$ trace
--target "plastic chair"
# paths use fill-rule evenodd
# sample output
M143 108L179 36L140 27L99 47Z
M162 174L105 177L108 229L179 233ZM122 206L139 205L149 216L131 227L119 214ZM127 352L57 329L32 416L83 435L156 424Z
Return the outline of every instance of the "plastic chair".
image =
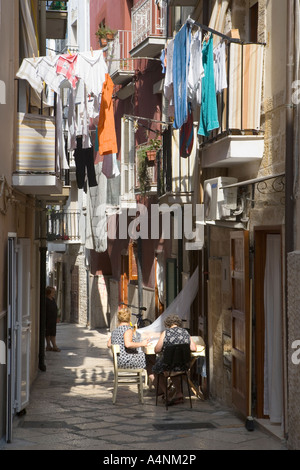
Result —
M165 378L166 400L166 409L168 409L168 379L170 379L174 376L180 376L181 380L181 391L183 391L183 376L185 376L187 384L189 396L190 404L191 409L192 407L191 392L188 377L188 372L189 370L191 357L190 344L177 344L175 345L169 345L165 347L163 354L163 361L165 369L164 374ZM160 375L157 376L156 399L156 406L158 401L158 395ZM173 370L178 367L180 368L180 372Z
M144 368L132 369L127 369L119 368L117 359L120 352L120 346L114 343L111 347L113 355L114 375L113 404L117 403L116 402L118 386L119 383L125 384L129 384L136 383L138 386L139 401L143 404L143 376L145 372Z

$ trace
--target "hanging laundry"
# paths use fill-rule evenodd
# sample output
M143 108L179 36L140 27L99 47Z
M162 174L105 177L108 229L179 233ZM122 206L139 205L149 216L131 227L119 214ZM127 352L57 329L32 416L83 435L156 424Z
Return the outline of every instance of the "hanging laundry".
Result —
M180 156L184 158L188 157L191 153L193 146L194 141L193 118L193 114L191 104L192 103L188 103L188 118L186 123L184 123L180 130Z
M78 53L77 64L77 74L78 78L82 79L86 86L87 91L88 95L92 93L98 97L101 93L106 74L108 73L107 65L104 59L102 50L96 50L94 51L86 52L82 52Z
M165 62L166 54L166 50L164 49L162 49L161 53L160 58L162 69L162 73L165 74L166 70Z
M72 150L76 149L76 145L77 125L76 116L75 95L75 91L72 87L70 90L69 88L68 107L68 150Z
M204 74L202 81L202 98L200 116L200 123L198 131L198 135L208 136L212 130L219 127L217 104L215 87L214 70L213 43L213 35L210 35L209 41L204 40L202 51Z
M74 153L74 156L76 168L76 179L78 188L81 189L84 187L85 177L87 174L88 183L89 187L93 187L98 185L95 173L94 156L93 147L85 149L82 148L82 137L77 137L77 147Z
M31 87L35 89L39 93L41 93L43 89L43 81L39 75L37 74L37 70L40 63L42 59L40 58L24 58L21 65L16 75L16 76L21 79L27 80Z
M186 121L188 116L187 97L187 79L189 66L191 31L189 24L185 24L176 35L174 40L173 63L173 75L174 97L175 113L173 127L178 130Z
M106 74L106 78L103 85L101 101L99 118L98 129L98 133L99 153L103 155L106 154L112 154L118 152L117 146L117 142L115 126L115 122L112 97L114 86L113 82L109 74Z
M61 74L66 78L67 78L73 88L75 89L78 81L78 77L76 75L76 68L78 55L76 54L71 54L69 55L61 55L58 60L57 63L56 70L57 74Z
M38 67L37 72L38 76L45 82L48 87L56 93L60 93L60 85L67 79L61 74L57 74L56 69L57 63L59 58L58 54L54 56L46 56L42 57Z
M88 95L86 89L86 85L83 81L79 81L79 84L77 88L76 100L77 110L77 128L76 132L77 136L82 136L82 148L87 148L91 147L91 143L89 129L89 124L90 118L88 114Z
M197 105L200 106L201 102L201 82L204 75L204 70L202 60L202 33L200 29L193 34L191 38L190 49L190 60L188 76L188 100L192 102L193 108Z
M66 158L65 145L65 140L63 130L63 120L62 103L60 94L56 94L56 129L57 133L56 146L56 152L59 158L57 160L57 170L64 169L69 169L69 165Z
M119 167L118 167L116 154L108 154L103 156L102 173L109 179L114 178L120 175Z
M167 100L169 101L168 116L174 116L174 99L173 76L173 59L174 43L174 39L171 39L167 45L166 58L166 70L164 84L164 94Z
M87 201L86 236L85 247L88 249L92 249L99 253L107 251L107 221L106 210L107 206L106 202L107 196L107 189L108 181L102 172L102 163L98 163L95 167L95 171L97 183L98 183L96 187L92 187L87 188Z
M222 93L223 90L227 88L227 82L226 59L226 47L225 42L221 42L214 50L214 67L215 81L215 85L216 93L218 94Z

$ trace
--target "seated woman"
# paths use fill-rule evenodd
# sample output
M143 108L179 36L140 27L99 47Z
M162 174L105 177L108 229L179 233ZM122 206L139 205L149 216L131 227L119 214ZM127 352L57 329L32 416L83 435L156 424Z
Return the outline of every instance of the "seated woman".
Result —
M178 315L170 315L165 319L164 323L166 330L162 332L158 341L155 347L155 353L163 353L165 348L169 345L180 344L190 344L191 351L196 351L197 347L187 331L182 328L182 321ZM179 376L172 376L172 382L176 391L176 393L169 405L183 403L183 395L181 391L181 381ZM164 374L163 354L161 354L157 359L155 364L152 371L156 374ZM165 380L159 380L160 391L164 396L166 392L165 387Z
M146 362L146 357L144 352L138 352L137 349L141 347L145 346L149 343L149 339L137 342L134 335L134 331L130 324L131 315L130 310L124 308L118 311L118 316L119 326L113 331L108 341L107 346L110 348L112 344L118 344L120 347L120 353L118 356L118 366L121 368L146 368L148 373L151 373Z

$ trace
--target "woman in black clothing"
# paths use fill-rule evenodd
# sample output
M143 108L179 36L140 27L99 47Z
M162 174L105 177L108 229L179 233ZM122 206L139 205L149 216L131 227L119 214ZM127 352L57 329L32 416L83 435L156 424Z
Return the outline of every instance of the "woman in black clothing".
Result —
M57 305L55 299L55 288L50 286L46 288L46 338L47 345L46 346L46 351L53 351L60 352L60 350L57 346L56 341L56 329L58 310Z

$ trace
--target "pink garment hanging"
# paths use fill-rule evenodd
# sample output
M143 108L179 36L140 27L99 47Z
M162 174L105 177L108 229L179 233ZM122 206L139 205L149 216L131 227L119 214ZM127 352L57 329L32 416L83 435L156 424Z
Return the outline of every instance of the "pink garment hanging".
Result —
M56 69L57 74L61 74L65 76L71 84L74 89L76 88L76 85L79 79L76 75L77 54L73 54L69 55L70 54L66 55L61 55L58 60L57 64Z

